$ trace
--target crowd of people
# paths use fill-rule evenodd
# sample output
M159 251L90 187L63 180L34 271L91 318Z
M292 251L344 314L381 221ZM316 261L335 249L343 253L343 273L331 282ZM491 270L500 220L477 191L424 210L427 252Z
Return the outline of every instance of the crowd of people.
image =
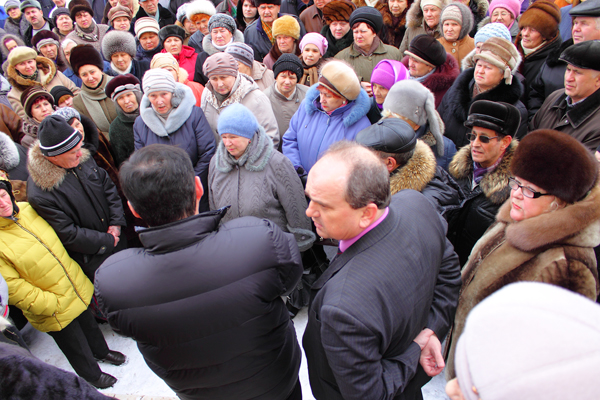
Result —
M598 398L593 375L600 364L598 255L600 251L600 0L535 0L107 0L6 0L0 12L0 228L0 392L18 398L54 398L58 381L66 398L106 398L92 388L109 389L118 379L102 371L98 362L123 365L128 356L108 348L98 324L107 322L116 333L133 338L150 369L182 399L302 399L298 375L303 344L313 396L322 399L423 399L421 387L445 369L450 399ZM32 357L20 332L27 323L52 337L78 375L65 373ZM302 339L296 337L292 318L308 306L308 323ZM37 377L33 382L18 378L28 371Z

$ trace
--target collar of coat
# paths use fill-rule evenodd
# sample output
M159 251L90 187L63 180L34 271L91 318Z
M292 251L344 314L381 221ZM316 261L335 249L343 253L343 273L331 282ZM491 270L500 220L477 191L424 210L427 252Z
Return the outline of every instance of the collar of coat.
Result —
M22 91L31 86L39 85L46 87L56 75L56 67L53 61L43 56L38 56L35 58L39 74L39 81L28 79L23 77L18 74L14 66L8 65L7 68L7 75L11 85Z
M217 53L222 52L216 48L212 43L212 38L210 33L202 38L202 45L203 51L207 53L209 57L210 56ZM242 32L236 29L233 35L233 43L237 42L244 43L244 36Z
M240 103L243 98L250 92L253 90L259 90L257 85L250 76L238 72L238 77L232 88L235 88L223 102L219 105L217 100L213 92L214 90L210 82L208 82L205 88L206 89L203 93L203 98L206 91L206 102L211 104L216 110L220 110L234 103ZM202 108L204 108L204 101L202 104Z
M595 186L583 200L560 209L521 221L515 222L510 216L511 204L510 199L503 204L497 215L497 221L507 224L506 233L506 238L513 247L526 252L549 246L562 244L585 247L596 247L600 242L600 187Z
M29 174L35 185L45 191L51 191L59 187L66 177L68 170L51 163L41 152L39 145L39 141L36 141L30 149L28 155L28 166ZM91 156L90 152L86 149L82 148L82 155L80 158L80 165L86 162Z
M187 86L178 82L173 93L171 103L175 102L173 110L168 116L165 124L159 119L151 105L146 93L142 98L140 106L140 115L143 121L148 127L153 132L158 136L165 137L172 133L176 132L186 121L190 116L196 101L192 90Z
M574 129L576 129L589 118L590 118L597 113L600 112L600 89L598 89L584 100L572 107L567 107L567 97L566 93L561 94L551 106L552 109L561 110L564 116L564 111L567 110L566 114L568 122Z
M274 148L272 139L266 134L264 129L261 125L246 150L244 154L237 160L227 152L222 140L220 142L218 148L215 154L215 166L218 171L224 173L228 173L233 170L235 165L240 166L251 172L258 172L263 171L269 162L273 154Z
M517 140L513 139L506 151L499 165L492 171L485 174L479 184L485 196L494 204L501 204L505 202L511 192L508 186L508 179L511 175L509 168L510 162L518 144ZM466 145L456 153L449 166L449 173L457 180L472 179L473 173L473 161L471 153L471 145Z
M369 112L371 105L371 101L365 90L361 88L359 95L356 100L349 101L348 104L333 111L331 117L339 115L343 115L343 123L346 128L352 126ZM318 99L320 94L317 88L319 84L315 84L308 89L303 104L305 111L309 116L317 112L325 112L317 107ZM350 112L347 112L349 107Z
M407 189L412 189L421 192L434 177L436 170L436 159L430 147L421 140L417 140L415 150L413 155L404 166L396 170L394 174L390 176L390 182L391 194L393 195L402 190Z

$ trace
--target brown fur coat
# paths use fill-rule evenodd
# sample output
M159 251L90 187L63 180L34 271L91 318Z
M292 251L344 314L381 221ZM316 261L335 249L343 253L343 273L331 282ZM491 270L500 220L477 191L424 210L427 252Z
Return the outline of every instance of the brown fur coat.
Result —
M390 182L391 194L393 195L402 190L407 189L411 189L422 192L430 181L434 178L436 170L436 160L434 155L428 145L421 140L417 140L417 142L413 156L408 161L401 169L390 177Z

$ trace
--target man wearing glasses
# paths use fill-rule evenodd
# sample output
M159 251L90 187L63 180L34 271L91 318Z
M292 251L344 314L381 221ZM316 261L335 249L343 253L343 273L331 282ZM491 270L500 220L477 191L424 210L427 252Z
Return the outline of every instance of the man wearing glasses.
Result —
M461 266L465 264L474 245L493 222L500 206L508 199L510 194L509 181L510 174L509 169L510 161L517 146L517 142L513 137L518 130L521 118L519 110L514 106L507 103L479 100L471 105L468 118L464 125L472 131L466 135L470 142L456 153L449 167L449 171L461 188L463 197L460 206L447 212L448 226L448 236L458 254Z

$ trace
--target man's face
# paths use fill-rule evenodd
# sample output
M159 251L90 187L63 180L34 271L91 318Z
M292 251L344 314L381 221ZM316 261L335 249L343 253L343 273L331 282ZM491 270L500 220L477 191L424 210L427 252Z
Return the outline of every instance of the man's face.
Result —
M572 24L572 36L574 44L580 43L585 41L594 40L600 40L600 18L594 17L574 17Z
M461 25L456 22L457 21L449 20L445 20L443 26L443 34L445 39L450 42L458 40L460 33L461 29Z
M54 4L55 4L57 8L63 7L64 9L66 6L66 0L52 0Z
M78 26L82 28L89 28L92 24L92 17L90 13L86 11L79 11L75 16L75 20Z
M410 76L414 78L418 78L423 76L430 72L433 68L429 65L420 61L412 56L409 56L408 65L409 63L409 70Z
M63 49L63 53L64 53L67 60L70 64L70 57L72 49L76 46L76 43L70 43L64 48Z
M317 8L321 10L322 10L325 5L332 1L333 0L315 0L314 3Z
M0 189L0 216L3 217L11 217L13 213L13 206L11 198L9 193L4 189Z
M343 21L333 21L329 26L332 34L335 39L338 40L345 36L349 31L350 30L350 26L349 22Z
M144 0L146 1L142 1L139 3L146 13L150 15L155 15L157 11L158 7L158 0Z
M45 22L42 11L40 9L33 7L27 7L29 8L25 8L24 12L26 20L36 29L40 29L44 26Z
M148 51L150 50L154 50L159 44L159 35L153 32L146 32L141 35L139 39L141 45L143 49Z
M122 16L114 19L113 18L112 24L114 29L120 31L129 31L130 27L130 19L124 16Z
M424 19L426 23L430 28L434 28L438 25L441 14L441 10L439 7L432 5L426 5L423 9Z
M490 129L478 127L473 127L471 133L478 137L473 141L471 141L471 153L473 161L478 162L482 167L486 168L493 165L503 153L506 148L510 144L511 140L510 136L501 137L494 131ZM489 143L483 143L481 137L484 136L490 138Z
M10 17L11 18L16 20L17 19L21 16L21 12L20 8L16 7L14 7L7 11L7 12Z
M81 147L82 145L82 140L74 148L67 152L60 155L48 157L47 158L50 162L56 165L65 169L69 169L74 168L78 166L82 155Z
M258 12L260 17L262 21L270 25L271 25L278 16L280 8L281 7L276 5L270 4L261 4L258 8Z
M60 31L65 32L72 31L73 29L73 23L69 15L63 14L57 17L57 27Z
M313 220L318 235L323 238L329 238L338 240L351 239L363 231L359 224L364 208L354 210L345 199L345 194L349 171L345 163L333 157L326 157L318 161L309 172L305 193L310 200L306 215Z
M565 73L565 93L570 96L573 102L578 102L588 97L600 88L600 72L595 70L579 68L568 63Z
M58 47L54 44L53 43L49 43L44 45L40 48L40 51L43 56L48 58L52 60L55 60L57 56L58 51Z

